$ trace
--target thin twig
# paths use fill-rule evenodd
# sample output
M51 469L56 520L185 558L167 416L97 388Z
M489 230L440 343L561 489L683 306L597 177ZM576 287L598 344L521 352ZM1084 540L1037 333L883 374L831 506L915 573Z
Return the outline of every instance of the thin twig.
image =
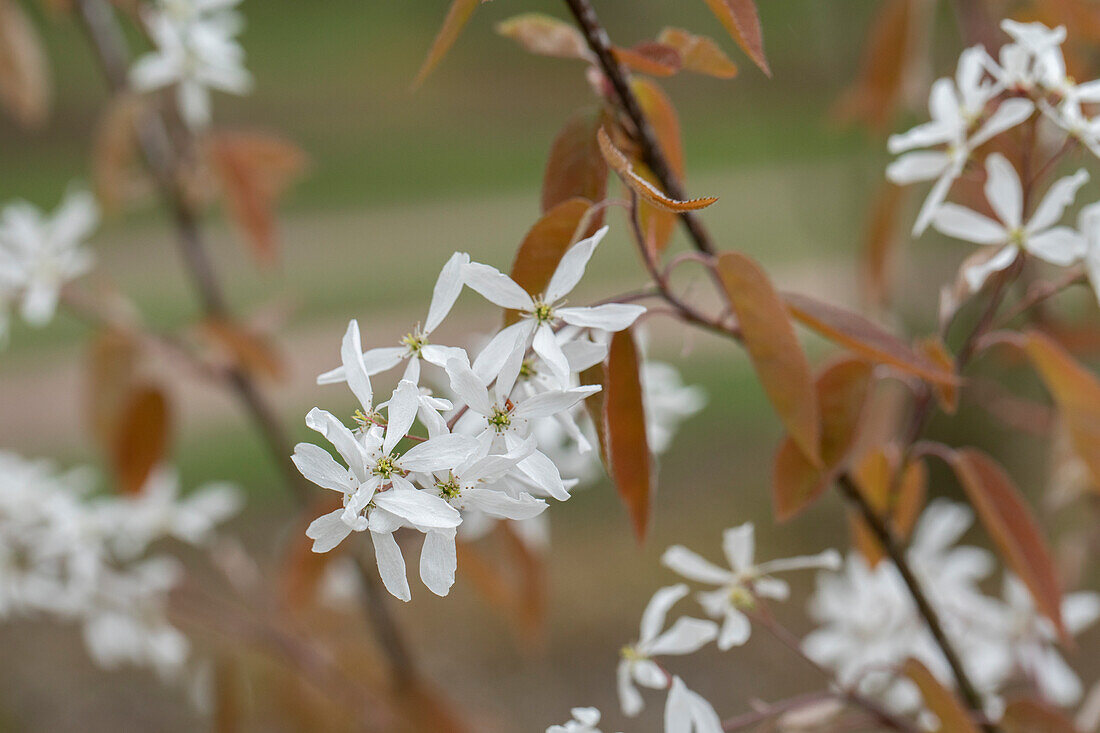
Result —
M614 56L610 39L589 0L565 0L590 49L594 53L602 71L613 87L622 111L634 126L645 163L653 172L665 193L676 199L687 199L680 180L671 168L657 137L630 85L629 73ZM681 212L680 217L691 238L694 247L702 252L713 254L715 250L711 237L702 222L694 212Z
M213 262L205 248L197 217L179 184L177 160L163 118L157 114L150 114L138 124L137 135L142 154L156 181L165 205L172 213L177 229L179 247L187 269L206 315L227 319L231 317ZM286 480L300 503L305 504L310 494L309 485L288 460L293 450L291 442L276 414L248 373L238 366L228 371L228 382L249 413ZM117 93L127 90L129 63L127 45L113 8L104 0L77 0L80 17L112 90ZM405 686L416 677L416 669L412 656L391 616L384 598L377 592L370 592L367 605L369 619L383 649L389 658L397 682ZM364 589L377 589L377 582L369 568L360 563L359 567Z

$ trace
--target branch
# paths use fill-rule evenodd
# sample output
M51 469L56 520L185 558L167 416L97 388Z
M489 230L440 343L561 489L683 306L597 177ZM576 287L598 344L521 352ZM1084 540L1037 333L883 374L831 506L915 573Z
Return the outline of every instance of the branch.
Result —
M206 315L231 320L231 314L213 262L206 250L196 214L179 184L178 161L164 119L158 114L152 114L138 123L137 136L142 155L156 180L160 194L176 225L179 250ZM227 373L227 380L252 419L299 503L306 504L311 486L295 469L289 458L293 451L292 443L273 409L249 374L239 367L232 367ZM129 63L127 45L113 9L106 0L77 0L80 18L112 91L121 92L127 90ZM416 679L415 665L383 598L378 592L371 592L367 604L368 617L384 651L389 657L397 682L402 686ZM364 588L377 589L377 583L369 568L359 563Z
M658 139L629 83L629 73L613 55L611 41L589 0L565 0L587 42L590 49L595 55L602 71L613 87L622 111L631 121L637 134L644 161L657 178L664 192L673 198L682 200L688 198L662 150ZM703 253L714 254L715 248L708 231L694 212L680 212L681 220L688 232L695 248Z
M891 530L865 499L849 474L845 473L838 478L837 485L842 495L860 511L862 517L897 568L907 588L936 643L942 652L955 677L960 691L971 710L980 714L983 709L981 697L965 670L959 655L945 633L938 614L927 597L921 584L909 564L902 546Z

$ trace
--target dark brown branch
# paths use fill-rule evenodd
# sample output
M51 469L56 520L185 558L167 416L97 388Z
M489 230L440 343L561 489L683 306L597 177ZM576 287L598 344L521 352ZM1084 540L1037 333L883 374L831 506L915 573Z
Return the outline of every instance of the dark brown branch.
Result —
M663 191L672 198L683 200L688 198L677 175L672 171L655 133L630 85L628 72L613 55L611 41L589 0L565 0L599 65L615 92L622 112L628 117L634 128L644 161L657 178ZM709 233L697 215L690 211L681 213L680 217L696 249L709 254L715 254L715 248Z
M903 547L892 531L866 500L850 476L845 473L838 478L837 485L842 495L857 508L865 522L898 570L919 612L953 672L960 692L971 709L980 714L983 709L981 697L968 675L955 648L944 630L938 614L925 594L921 583L910 566Z
M226 319L232 317L213 262L205 248L197 216L179 184L178 161L164 120L160 115L150 114L138 124L137 135L142 154L155 179L166 208L171 212L176 225L179 248L189 275L206 315ZM293 446L277 415L247 371L239 367L232 367L227 374L228 382L251 417L299 503L306 504L310 493L310 486L289 461ZM95 53L113 92L124 92L128 87L129 63L127 45L113 9L106 0L77 0L80 18L94 47ZM384 651L389 658L397 682L404 686L415 679L416 671L413 659L390 613L372 571L361 562L358 566L367 597L368 617Z

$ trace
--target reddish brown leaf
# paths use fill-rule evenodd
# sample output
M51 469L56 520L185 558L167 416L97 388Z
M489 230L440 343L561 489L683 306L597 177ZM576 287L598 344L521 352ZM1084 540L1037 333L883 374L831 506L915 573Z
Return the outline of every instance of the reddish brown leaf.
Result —
M761 26L754 0L706 0L707 5L742 49L765 74L770 77L771 73L764 51Z
M923 664L915 659L908 659L903 668L903 673L913 681L919 689L926 706L939 720L938 733L979 733L979 728L972 720L964 705L957 699L955 695L940 683Z
M439 63L455 42L477 6L483 0L453 0L443 23L435 39L412 84L414 90L418 88Z
M864 455L852 471L854 483L869 505L900 537L905 538L910 534L923 506L927 482L927 470L925 464L919 460L909 463L899 478L898 471L901 455L897 446L893 444L874 448ZM849 516L854 545L873 567L884 557L884 551L871 529L857 512L852 511Z
M210 137L207 147L210 163L223 191L230 214L258 260L263 263L270 263L276 257L276 241L274 207L277 200L291 183L303 173L307 163L306 155L295 145L273 134L251 133L220 133Z
M201 334L217 347L237 366L255 375L278 381L285 379L287 372L285 360L271 341L264 335L249 329L240 323L220 318L209 318L200 325Z
M600 112L580 111L568 120L553 142L544 175L540 207L545 214L560 203L579 197L594 203L603 201L607 190L608 168L598 146L596 137L601 121Z
M647 120L653 129L662 152L674 175L683 182L686 174L684 153L680 123L675 108L668 97L656 82L643 78L631 79L631 87Z
M1083 367L1054 340L1038 332L1028 332L1025 349L1035 368L1051 393L1068 428L1076 452L1088 467L1095 485L1100 487L1100 382L1095 375Z
M933 360L913 350L910 346L859 314L816 300L808 296L792 293L784 293L784 298L792 314L797 320L826 338L877 362L885 363L934 383L957 384L957 378L953 372L947 372Z
M880 190L871 209L866 229L864 279L866 294L870 302L881 305L889 302L892 286L891 269L898 240L898 221L904 197L902 187L887 181Z
M106 211L116 211L150 191L150 181L140 157L135 129L146 111L144 100L140 96L122 94L111 99L96 129L92 151L92 171L97 199Z
M600 150L608 164L634 192L653 205L668 211L679 213L705 208L717 201L717 197L705 197L684 201L672 199L634 171L631 163L621 151L616 148L602 126L597 134Z
M612 49L613 54L618 61L635 71L653 76L664 77L670 76L678 72L682 66L679 50L658 42L645 42L630 48L624 48L616 47Z
M518 250L510 273L513 280L530 293L537 294L545 290L561 258L580 235L586 236L592 232L592 225L587 226L588 232L579 232L592 203L582 198L573 198L560 203L544 214L528 232ZM517 311L506 311L506 323L514 323L519 317Z
M955 371L955 361L942 341L937 337L929 337L918 342L917 347L920 352L946 372ZM933 385L936 398L941 409L947 414L954 414L958 406L958 384L937 383Z
M1010 702L1007 706L1001 721L1001 728L1004 733L1078 733L1078 729L1062 712L1050 705L1036 699L1022 698Z
M955 452L952 456L951 464L973 507L998 548L1002 557L1030 590L1039 611L1053 622L1065 642L1069 643L1061 615L1061 590L1053 557L1040 528L1025 500L1010 477L997 462L977 449L967 448Z
M911 33L910 17L912 4L910 0L889 0L880 4L872 23L861 59L860 68L856 81L839 99L835 112L843 121L863 120L876 129L884 127L892 117L901 95Z
M810 365L798 341L784 305L765 273L754 260L740 253L728 252L719 256L717 270L730 304L738 319L744 343L762 386L792 439L813 466L821 466L820 448L821 428L813 376Z
M19 5L11 0L0 0L0 101L16 121L25 127L36 127L43 122L48 112L51 92L47 59L37 32Z
M657 39L658 43L671 47L679 51L683 69L723 79L733 78L738 72L737 66L732 62L712 39L704 36L695 35L683 29L667 27L663 29Z
M640 380L638 351L631 331L625 330L612 335L609 353L605 363L605 377L603 395L603 422L605 438L605 465L631 518L638 541L643 541L647 533L654 486L652 460L647 441L642 389Z
M161 390L151 385L133 391L120 411L112 444L111 459L120 492L128 494L140 493L152 471L165 457L169 443L170 421L167 399Z
M532 12L518 15L497 24L495 28L497 33L515 41L531 53L544 56L589 60L592 56L583 36L573 25L542 13Z
M86 385L87 425L92 435L104 450L109 450L113 445L118 418L131 393L139 351L138 346L128 334L112 329L106 329L99 332L91 342L87 362Z
M820 497L844 467L850 451L857 438L872 380L873 371L870 365L861 360L847 359L838 362L824 369L817 379L816 390L818 409L821 416L821 453L822 467L815 467L789 436L782 441L776 456L773 480L773 507L777 520L784 521L796 515Z

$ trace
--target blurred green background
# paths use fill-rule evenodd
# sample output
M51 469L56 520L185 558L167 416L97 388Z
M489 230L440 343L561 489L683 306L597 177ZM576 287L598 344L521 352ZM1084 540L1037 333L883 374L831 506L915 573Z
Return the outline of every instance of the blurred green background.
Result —
M312 159L308 177L289 194L281 213L281 260L272 268L257 270L233 231L215 213L208 221L211 243L236 309L243 313L287 311L279 338L292 370L286 382L268 388L288 424L304 439L301 417L315 404L342 414L352 407L345 389L314 386L314 374L334 364L347 319L359 317L367 344L388 345L424 315L437 269L454 249L503 268L538 213L538 193L550 140L573 109L593 102L580 62L533 57L491 30L496 22L519 12L539 10L565 18L560 2L499 0L481 6L443 64L414 95L408 87L445 13L446 2L245 0L248 27L242 39L258 84L249 98L215 97L219 126L275 130L298 143ZM619 646L631 639L648 594L674 578L657 564L662 548L679 541L717 558L721 528L757 520L762 557L846 543L841 512L832 498L789 526L772 527L767 496L771 453L781 432L740 351L672 325L655 327L650 351L681 366L688 381L706 387L709 407L682 430L672 452L662 460L655 523L648 545L638 548L612 490L602 484L551 510L549 645L543 655L520 654L461 577L449 599L436 599L414 579L414 601L397 612L425 666L450 697L484 718L486 730L538 730L567 718L569 706L595 704L606 710L608 731L619 729L613 670ZM721 197L704 216L721 247L745 250L765 264L781 286L853 303L868 195L881 180L886 159L881 138L834 123L829 108L855 74L871 4L861 0L789 0L759 3L774 79L768 80L737 50L702 2L596 2L612 37L622 46L651 38L668 24L717 38L742 71L732 82L683 75L661 82L679 109L686 147L689 194ZM179 697L141 676L97 674L83 656L73 632L24 624L0 634L5 654L28 662L0 672L0 729L191 730L198 724ZM0 119L0 201L20 196L52 208L70 180L89 177L90 134L104 103L104 87L76 24L28 2L53 61L56 101L48 126L29 134ZM0 356L1 445L28 454L98 462L81 419L86 328L63 315L46 331L16 327L10 348ZM253 500L238 527L261 556L284 540L290 507L273 466L231 401L185 381L174 388L178 425L174 454L187 483L226 478L245 485ZM151 206L105 222L93 241L101 264L89 285L116 284L136 301L153 324L168 328L192 323L197 313L163 217ZM743 650L721 656L708 652L676 668L726 716L745 711L750 698L819 686L820 682L769 639L756 639ZM644 276L617 212L582 292L593 299L641 285ZM938 278L948 274L965 253L956 246L932 241L921 263L947 253L928 285L903 276L903 300L918 326L933 323ZM497 313L470 292L461 299L440 340L453 342L493 327ZM782 613L803 626L799 599L812 585L807 577L795 580L799 597ZM627 730L654 730L663 702L654 696L646 722ZM958 46L946 7L939 40L949 49Z

